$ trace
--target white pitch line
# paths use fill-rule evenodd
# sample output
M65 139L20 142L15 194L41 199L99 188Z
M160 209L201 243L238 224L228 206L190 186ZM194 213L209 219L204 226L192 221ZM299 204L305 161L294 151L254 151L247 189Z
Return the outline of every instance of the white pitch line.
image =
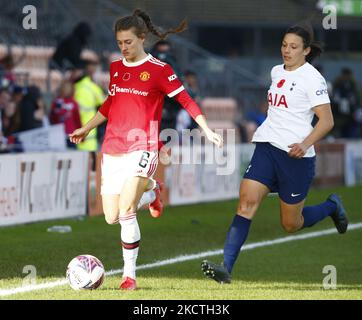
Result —
M283 243L307 239L328 235L333 234L337 234L336 228L326 229L326 230L307 233L295 236L290 236L269 240L257 242L245 245L242 249L242 251L251 250L261 247L271 246ZM179 263L182 262L204 258L223 254L223 249L215 250L203 252L195 254L185 255L178 256L174 258L158 261L151 263L138 266L136 270L142 270ZM65 278L60 280L36 285L31 285L9 289L0 289L0 296L7 296L22 293L51 288L68 284L68 282ZM350 231L362 228L362 222L349 225L347 230ZM109 276L121 273L123 269L107 271L104 275Z

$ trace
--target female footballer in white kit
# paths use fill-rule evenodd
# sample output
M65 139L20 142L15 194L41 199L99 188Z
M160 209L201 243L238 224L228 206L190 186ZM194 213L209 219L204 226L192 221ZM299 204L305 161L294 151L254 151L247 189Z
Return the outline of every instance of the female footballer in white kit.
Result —
M271 73L272 82L267 97L269 106L267 118L255 133L252 140L256 146L251 162L247 168L240 186L240 197L237 212L229 229L224 247L224 260L222 266L208 261L202 261L202 270L206 276L215 280L220 283L230 283L232 268L247 237L252 219L256 212L261 202L269 192L278 192L280 205L280 215L281 223L286 232L291 233L312 226L326 217L331 217L339 233L345 233L348 225L348 220L340 198L335 194L331 194L326 201L318 205L305 207L304 202L315 173L315 151L313 145L327 134L332 128L334 123L325 78L309 63L322 52L320 45L314 41L312 28L306 24L305 26L295 26L288 29L284 35L281 48L283 63L272 68ZM311 124L314 115L318 116L318 121L313 129Z
M163 39L170 33L178 33L185 29L186 23L182 24L177 28L162 34L154 27L149 16L140 10L135 10L132 16L127 16L118 20L115 25L115 33L117 42L124 58L113 62L110 67L110 75L109 94L106 100L94 118L83 127L74 131L70 136L71 142L78 143L84 139L91 130L108 119L105 137L102 147L102 186L101 190L103 207L106 221L110 224L121 223L121 238L124 266L123 280L120 285L121 289L132 290L136 289L136 260L138 255L139 243L141 237L136 215L137 209L148 203L152 217L160 217L163 207L160 197L160 184L152 179L158 163L158 152L162 146L159 140L159 130L163 104L165 95L174 98L188 111L205 133L209 140L219 146L223 143L221 136L210 130L198 106L188 94L172 69L169 65L156 59L144 51L144 42L148 31Z

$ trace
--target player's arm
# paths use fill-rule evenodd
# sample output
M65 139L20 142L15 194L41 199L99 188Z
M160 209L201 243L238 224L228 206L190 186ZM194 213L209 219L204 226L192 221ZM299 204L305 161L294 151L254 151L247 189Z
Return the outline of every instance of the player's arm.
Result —
M70 141L73 143L77 144L81 142L86 138L90 131L104 122L108 119L109 110L112 103L112 95L109 95L106 99L103 104L99 109L95 116L82 127L78 129L77 129L72 133L69 136Z
M315 126L311 133L306 137L302 143L297 143L287 146L292 149L288 153L290 157L298 158L302 158L305 154L308 149L309 148L324 137L330 132L334 125L333 115L332 113L330 103L318 105L313 108L314 113L318 117L318 121Z
M222 147L223 143L222 137L218 134L214 132L209 128L205 117L202 113L199 107L195 101L191 97L186 90L183 90L175 96L174 95L174 99L180 103L181 105L190 115L202 129L206 135L209 141L216 144L218 147Z
M90 131L98 126L107 120L107 119L102 113L98 111L94 117L90 120L82 127L78 129L76 129L73 133L69 134L70 141L73 143L77 144L81 142L86 138Z
M201 111L199 107L183 87L182 82L178 78L176 74L170 65L166 64L163 69L159 82L161 91L166 94L171 98L173 98L181 104L181 105L190 115L202 129L205 133L209 141L214 143L220 147L223 145L223 141L222 137L214 132L208 127L207 122Z

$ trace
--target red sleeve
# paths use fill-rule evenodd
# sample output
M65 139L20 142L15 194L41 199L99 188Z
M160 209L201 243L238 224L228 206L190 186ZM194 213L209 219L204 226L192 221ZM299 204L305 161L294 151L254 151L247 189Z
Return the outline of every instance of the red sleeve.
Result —
M186 90L183 90L175 96L174 97L175 100L180 103L185 110L191 115L191 117L195 120L197 116L202 115L202 114L201 110L197 104L191 97L187 92Z
M185 90L182 83L179 79L174 71L170 65L167 64L163 67L161 76L159 80L160 82L161 91L169 97L171 98L175 96L182 91Z
M114 94L114 92L112 90L112 66L113 64L110 65L109 79L108 96L98 111L105 117L108 118L109 110L112 103L112 97Z
M112 103L112 97L113 96L109 95L108 96L102 105L99 109L98 111L105 117L108 118L109 110Z

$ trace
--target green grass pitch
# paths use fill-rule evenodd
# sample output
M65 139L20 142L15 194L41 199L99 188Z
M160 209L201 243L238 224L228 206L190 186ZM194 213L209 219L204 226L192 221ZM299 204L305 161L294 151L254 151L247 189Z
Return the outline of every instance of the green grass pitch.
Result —
M86 218L82 219L71 219L0 228L0 299L147 299L191 299L224 299L228 300L251 299L362 299L362 229L349 230L344 236L335 233L318 237L261 247L241 252L234 268L232 284L228 285L221 285L204 277L199 269L202 258L137 271L138 290L131 292L122 292L118 290L121 274L107 276L104 283L99 289L92 291L73 291L67 284L51 288L10 295L1 295L4 290L21 287L26 284L27 279L23 269L26 265L35 265L37 273L37 284L56 281L64 279L67 264L74 257L80 254L93 254L102 261L107 271L120 269L122 265L119 238L119 226L110 226L106 224L103 217ZM211 250L222 249L228 227L235 212L237 200L166 208L163 217L155 220L145 211L141 211L138 218L142 235L138 264L143 265L180 256L199 253ZM283 231L279 219L279 205L276 197L268 197L261 206L252 224L247 244L290 236ZM337 192L342 196L351 224L362 222L362 185L352 188L314 189L308 194L307 205L320 203L332 192ZM334 265L337 271L337 289L323 289L323 268L327 265ZM334 228L332 220L328 218L315 226L297 233L297 235ZM60 234L46 232L47 228L58 224L72 225L72 233ZM214 262L221 262L222 255L207 257Z

